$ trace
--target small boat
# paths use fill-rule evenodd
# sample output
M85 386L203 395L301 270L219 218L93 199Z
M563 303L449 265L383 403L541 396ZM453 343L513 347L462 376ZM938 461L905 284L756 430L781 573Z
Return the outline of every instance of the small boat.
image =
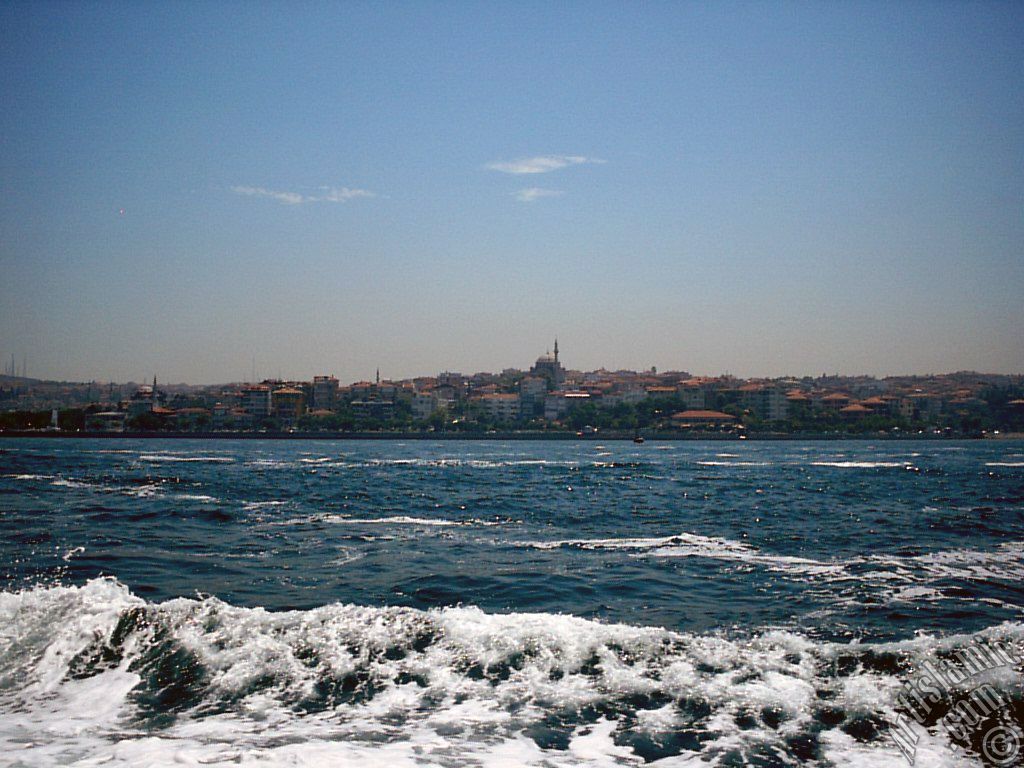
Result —
M640 435L636 435L633 439L634 444L643 444L645 440L644 441L644 437Z

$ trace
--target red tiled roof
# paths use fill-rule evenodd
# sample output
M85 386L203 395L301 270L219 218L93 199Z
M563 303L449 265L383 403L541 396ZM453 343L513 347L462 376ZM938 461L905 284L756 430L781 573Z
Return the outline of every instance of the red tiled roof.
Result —
M736 417L726 413L712 410L689 410L673 414L671 418L674 420L702 420L706 421L717 420L735 420Z
M871 412L870 409L858 404L853 404L840 409L839 413L852 414L866 414Z

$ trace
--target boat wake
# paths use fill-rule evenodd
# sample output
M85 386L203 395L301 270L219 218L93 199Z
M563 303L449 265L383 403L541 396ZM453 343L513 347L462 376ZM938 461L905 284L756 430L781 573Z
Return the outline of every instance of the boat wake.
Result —
M899 689L926 663L938 663L977 643L998 643L1018 661L984 677L1010 704L976 727L1022 728L1019 660L1024 656L1024 625L1005 624L979 633L882 645L823 643L778 630L747 638L687 634L550 614L488 614L473 606L430 610L333 604L306 611L277 612L231 606L211 596L149 603L109 577L74 586L42 587L0 594L0 748L14 766L92 766L200 764L440 766L495 765L577 766L900 765L903 758L887 729L902 711ZM951 735L936 718L919 726L915 766L989 765L974 733ZM963 691L950 690L945 712Z

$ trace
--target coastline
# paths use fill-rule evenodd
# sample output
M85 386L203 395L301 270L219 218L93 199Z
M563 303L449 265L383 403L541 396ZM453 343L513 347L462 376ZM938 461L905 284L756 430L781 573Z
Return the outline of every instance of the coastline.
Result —
M26 430L0 431L0 438L125 439L260 440L411 440L444 441L633 441L635 435L630 432L609 432L583 436L571 431L455 432L368 432L352 431L306 432L273 431L261 432L191 432L169 431L133 432L73 432ZM743 436L727 433L705 432L669 432L641 431L640 435L647 441L893 441L1006 440L1024 439L1024 433L969 436L965 435L901 434L771 433L747 433Z

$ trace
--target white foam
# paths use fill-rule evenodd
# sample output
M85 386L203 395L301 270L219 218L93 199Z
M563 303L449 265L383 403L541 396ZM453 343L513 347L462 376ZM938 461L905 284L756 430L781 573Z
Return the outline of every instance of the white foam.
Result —
M770 466L772 462L742 461L712 460L703 460L695 462L699 465L706 466L732 466L741 467L764 466Z
M1024 542L1006 542L999 545L993 550L982 550L960 549L923 554L913 558L913 563L923 567L933 578L946 578L951 577L981 580L996 579L1012 581L1024 581Z
M664 629L608 624L557 614L488 614L473 606L430 610L331 605L307 611L275 612L230 606L214 598L173 600L148 606L112 579L98 579L79 587L40 588L0 595L0 752L17 764L36 766L306 765L429 766L639 766L645 763L621 737L626 733L653 738L680 728L701 730L707 738L701 751L666 756L654 766L729 766L765 749L785 754L787 738L816 730L826 758L836 765L898 766L902 757L884 734L863 744L836 728L813 725L813 711L824 703L840 706L850 716L892 717L901 679L861 667L836 676L837 657L891 651L916 663L982 638L1008 642L1024 652L1024 624L1006 624L969 637L922 638L880 646L820 643L780 630L747 639L675 633ZM203 706L183 711L161 728L147 726L132 694L146 684L146 667L167 643L200 666ZM941 768L965 764L941 733L931 732L919 743L918 764ZM568 718L567 748L542 747L526 734L547 718ZM117 649L111 665L74 680L67 671L104 647ZM302 703L343 691L342 680L364 680L374 691L361 697L338 696L312 708ZM572 721L588 705L627 713ZM781 712L783 722L776 727L759 722L760 711ZM696 701L707 715L685 715L680 705ZM997 683L1012 691L1019 683L1011 669ZM142 611L132 630L122 620L130 610ZM662 697L648 707L632 704L646 696Z
M697 557L757 564L776 570L803 574L820 575L836 574L842 571L843 565L799 557L764 553L746 543L685 532L671 536L652 538L628 538L572 539L538 542L525 542L518 545L539 549L554 549L568 547L590 550L634 550L646 556L661 557Z
M250 511L260 509L287 505L288 501L278 500L271 500L267 501L261 501L243 502L243 509Z
M872 555L826 561L764 552L744 542L686 532L666 537L570 539L518 542L516 546L545 550L568 548L592 551L626 551L638 557L679 558L694 557L751 564L790 576L798 576L806 585L819 584L815 589L826 594L837 606L860 602L863 595L842 594L845 586L860 584L874 589L872 601L880 597L888 603L909 602L935 602L949 597L941 583L951 579L972 580L987 583L996 580L1015 584L1024 580L1024 542L1006 542L990 550L955 549L932 552L914 556Z
M339 566L348 564L364 558L365 554L348 547L338 547L338 556L329 561L329 565Z
M815 466L839 468L902 468L910 465L906 462L878 461L813 461L810 465Z
M69 562L75 555L83 553L86 551L84 546L79 546L71 549L65 552L62 556L62 561Z
M381 467L394 466L407 466L427 468L455 468L466 467L478 469L489 469L513 467L547 466L574 467L581 466L579 461L564 461L528 458L518 459L468 459L453 457L442 457L438 458L377 459L356 463L349 466ZM599 466L601 462L594 462L594 465Z
M865 744L858 741L843 731L835 729L827 731L820 736L824 755L829 765L844 766L854 766L858 768L893 768L912 765L892 742ZM923 743L918 743L914 757L913 768L956 768L981 766L980 761L974 760L962 754L955 753L948 745L933 737L923 739Z
M66 478L57 478L51 482L51 485L57 487L62 487L76 489L90 488L90 484Z
M125 487L117 489L112 489L124 494L140 498L149 498L158 495L161 490L161 485L153 483L149 483L132 487Z
M406 525L429 526L439 526L443 527L459 525L459 522L440 518L422 518L407 516L394 516L378 518L350 518L337 515L328 515L320 518L321 521L344 524L365 525Z
M190 456L166 454L143 454L139 456L139 460L151 462L181 462L188 463L192 462L201 463L234 463L235 459L230 457L220 456Z
M352 518L339 515L321 515L309 519L313 521L341 524L368 525L407 525L433 527L472 526L488 527L505 525L509 521L476 519L462 520L453 520L442 518L424 518L400 515L377 518Z

